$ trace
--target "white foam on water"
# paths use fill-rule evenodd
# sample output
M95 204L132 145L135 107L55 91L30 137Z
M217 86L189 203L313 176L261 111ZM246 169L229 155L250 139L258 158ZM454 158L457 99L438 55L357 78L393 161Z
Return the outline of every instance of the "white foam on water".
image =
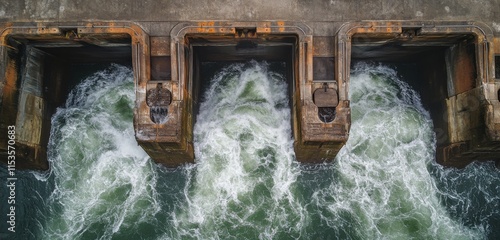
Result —
M184 237L188 236L200 239L217 239L224 236L266 239L271 239L280 231L299 232L304 220L304 211L295 199L292 186L298 173L298 168L294 162L293 143L290 125L290 110L288 106L287 86L282 76L268 70L268 64L253 61L246 64L233 64L225 68L212 80L210 88L205 93L194 130L195 149L197 168L192 184L186 192L187 205L177 218L178 234ZM195 225L198 231L191 231Z
M500 171L495 167L493 162L485 163L474 162L463 169L459 169L447 168L437 165L433 169L433 173L438 183L440 197L447 207L448 212L479 231L484 232L488 239L495 239L499 237L497 227L500 222L499 214L500 210Z
M397 77L396 71L388 67L365 64L356 65L352 72L350 87L352 122L350 138L333 164L324 164L314 168L302 167L294 159L287 85L282 76L268 69L270 64L254 61L228 65L213 78L201 104L194 131L196 164L181 167L176 173L157 168L135 141L132 123L132 111L135 97L131 69L114 65L89 77L72 91L64 108L59 109L53 118L49 148L50 174L34 174L41 181L54 182L54 189L46 203L49 213L41 230L43 239L106 239L146 235L160 239L312 239L322 238L365 239L481 239L493 226L481 223L484 218L494 224L499 190L482 179L499 182L500 176L494 170L471 166L462 172L434 165L435 138L429 114L421 107L419 96ZM164 184L185 184L170 193L158 186L157 180ZM477 220L478 227L471 229L464 226L460 219ZM179 176L179 182L163 182L173 176ZM176 195L167 201L160 196ZM485 211L472 210L485 206ZM156 230L152 235L143 231Z
M363 63L355 66L351 74L350 91L352 114L351 134L345 146L339 153L336 159L338 165L336 166L339 182L332 182L329 188L316 191L312 201L327 210L322 218L333 228L339 228L339 222L350 221L350 226L355 228L351 237L360 237L366 239L408 239L413 238L436 239L463 239L478 238L480 233L465 228L459 222L452 220L437 197L438 190L428 170L428 166L434 158L435 139L429 114L422 108L418 95L405 83L399 80L395 71L388 67Z
M52 121L52 131L49 146L49 159L51 166L51 174L55 181L55 188L48 201L51 208L49 220L43 227L43 238L48 239L109 238L122 229L129 229L142 222L148 221L160 208L157 203L155 186L156 174L147 154L138 146L135 140L131 119L134 100L132 73L130 69L122 66L113 65L107 69L93 74L76 87L70 94L65 107L58 110Z

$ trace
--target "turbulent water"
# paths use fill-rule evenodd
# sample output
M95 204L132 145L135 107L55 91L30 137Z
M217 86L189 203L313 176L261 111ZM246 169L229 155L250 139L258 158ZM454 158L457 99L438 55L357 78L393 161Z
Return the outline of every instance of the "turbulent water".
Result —
M87 77L71 92L66 104L53 116L49 150L50 171L46 173L18 171L17 200L17 233L8 235L5 217L6 204L0 204L2 210L0 239L500 239L500 172L490 163L475 163L462 170L442 168L434 163L435 138L429 114L422 108L418 95L399 79L396 70L381 65L359 64L352 69L350 88L352 123L350 138L333 163L313 166L302 166L295 161L286 81L266 63L253 61L228 65L215 74L204 94L194 131L196 164L169 170L153 163L135 141L132 122L134 102L133 76L130 68L114 65ZM6 202L7 187L5 182L1 185L2 202ZM1 166L2 180L6 178L6 167Z

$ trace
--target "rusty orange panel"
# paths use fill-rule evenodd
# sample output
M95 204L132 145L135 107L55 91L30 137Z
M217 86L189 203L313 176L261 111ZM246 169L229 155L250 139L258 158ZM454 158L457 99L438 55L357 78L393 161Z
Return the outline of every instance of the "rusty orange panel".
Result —
M453 95L465 92L475 87L476 83L476 61L474 47L469 41L462 41L456 45L457 47L452 49L453 54L450 54L449 61L450 61L449 65L450 70L449 74L451 74L453 81L454 90Z
M269 27L257 27L256 30L257 33L271 33L271 28Z
M493 43L494 47L493 45L494 53L496 54L500 54L500 37L495 37Z
M8 66L6 70L5 77L6 83L4 87L8 87L12 89L16 89L17 74L16 63L14 60L10 60L7 65ZM4 91L4 94L10 94Z
M285 26L285 22L283 21L278 21L277 24L279 27L279 32L283 32L285 31L285 27L283 26Z
M199 33L214 33L215 31L214 27L215 23L213 21L209 21L207 22L199 22L198 25L199 27L195 30Z

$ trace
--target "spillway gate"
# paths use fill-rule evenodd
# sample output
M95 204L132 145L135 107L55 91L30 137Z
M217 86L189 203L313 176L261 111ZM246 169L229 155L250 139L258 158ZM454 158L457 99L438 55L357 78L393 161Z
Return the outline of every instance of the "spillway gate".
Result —
M95 21L91 22L77 22L1 23L0 28L0 71L1 77L0 154L7 155L7 129L11 124L16 126L18 166L22 168L48 169L47 150L52 115L64 102L73 83L67 80L74 77L71 69L84 67L90 63L121 63L133 67L136 99L134 113L134 126L137 141L154 161L172 167L195 162L193 142L193 129L200 101L204 63L261 60L281 62L285 67L290 103L295 154L298 161L305 163L318 163L332 160L348 139L350 128L349 77L351 64L356 61L383 62L405 70L408 82L420 95L433 120L437 141L436 160L447 166L462 167L474 160L499 160L500 152L500 57L500 38L494 36L488 25L466 21L358 21L332 25L335 35L327 35L303 22L277 21L206 21L157 23L158 27L145 28L138 22Z

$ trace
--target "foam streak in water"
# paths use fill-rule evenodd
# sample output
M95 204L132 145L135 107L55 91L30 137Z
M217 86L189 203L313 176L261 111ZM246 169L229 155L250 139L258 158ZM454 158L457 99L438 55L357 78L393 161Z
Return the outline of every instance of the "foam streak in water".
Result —
M270 239L285 233L291 236L298 236L304 220L302 208L295 199L292 186L298 173L294 161L290 124L290 111L288 107L287 85L281 76L268 70L268 65L264 63L251 62L246 64L234 64L227 67L214 77L201 105L194 132L195 136L195 152L198 164L195 178L192 186L187 192L188 203L180 217L178 223L180 235L195 237L201 239L228 237L239 239ZM198 231L190 231L195 225Z
M72 91L64 108L59 109L53 117L49 148L50 173L29 179L30 174L18 172L27 178L18 185L19 214L28 222L25 237L41 239L454 239L499 238L500 208L500 173L490 164L473 164L462 170L445 169L433 163L435 142L430 118L420 104L418 96L387 67L360 64L353 69L351 78L352 124L350 139L333 164L324 164L311 169L299 165L294 161L286 83L282 77L270 70L270 64L252 62L230 65L220 71L213 79L204 96L194 131L197 164L185 166L173 171L155 166L135 141L132 120L134 93L131 69L114 65L89 77ZM8 192L4 185L0 186L2 193Z
M58 109L52 120L52 130L49 148L49 159L55 183L55 189L48 200L51 205L49 221L44 225L44 237L48 239L109 238L124 228L126 232L135 228L136 224L147 221L159 210L155 195L155 175L148 157L136 143L131 122L134 95L131 69L113 64L110 68L95 74L86 79L71 92L65 108Z
M351 221L350 225L359 227L351 237L356 236L367 239L383 238L396 239L422 238L427 239L467 239L475 237L475 233L465 228L450 218L437 197L437 189L427 167L433 159L435 142L430 119L427 112L422 108L418 95L406 84L398 79L395 71L387 67L358 64L352 72L350 86L352 106L352 132L346 145L337 156L338 166L338 182L332 184L329 188L318 191L316 195L317 204L327 206L327 212L335 217L327 219L329 225L336 226L335 221ZM336 201L325 201L327 195L335 196Z

